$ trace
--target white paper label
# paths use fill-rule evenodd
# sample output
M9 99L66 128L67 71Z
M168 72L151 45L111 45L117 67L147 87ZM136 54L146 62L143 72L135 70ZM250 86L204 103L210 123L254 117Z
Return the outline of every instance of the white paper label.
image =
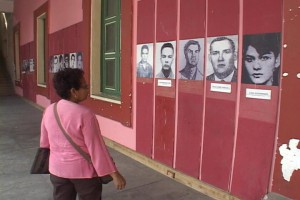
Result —
M210 90L216 92L231 93L231 84L223 84L215 83L211 83L211 87Z
M254 89L248 89L247 87L246 92L246 97L249 98L261 99L270 100L271 98L271 90Z
M158 86L165 87L171 87L172 85L172 84L171 80L160 80L159 78L158 82Z

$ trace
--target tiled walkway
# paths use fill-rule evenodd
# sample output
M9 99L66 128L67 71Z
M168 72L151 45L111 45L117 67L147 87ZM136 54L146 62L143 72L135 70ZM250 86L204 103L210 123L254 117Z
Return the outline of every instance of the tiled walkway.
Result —
M0 96L0 200L48 200L52 199L52 187L49 181L49 175L30 175L29 172L32 161L39 143L39 135L40 123L42 115L42 111L34 106L28 103L18 96ZM114 150L110 149L113 158L122 174L127 178L127 188L121 191L116 191L112 183L104 186L103 193L103 200L212 200L212 199L169 178L133 160Z

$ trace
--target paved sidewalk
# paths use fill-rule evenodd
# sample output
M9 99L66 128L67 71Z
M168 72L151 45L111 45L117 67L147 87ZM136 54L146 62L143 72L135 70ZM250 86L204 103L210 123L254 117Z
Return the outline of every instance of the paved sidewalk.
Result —
M49 175L30 175L29 172L33 158L39 143L39 135L40 123L42 115L42 111L34 106L28 103L18 96L0 96L0 200L52 200L52 187L49 180ZM112 184L104 185L103 194L103 200L192 200L212 200L212 199L165 176L114 150L110 149L113 158L122 174L126 177L127 183L127 188L121 191L117 191Z

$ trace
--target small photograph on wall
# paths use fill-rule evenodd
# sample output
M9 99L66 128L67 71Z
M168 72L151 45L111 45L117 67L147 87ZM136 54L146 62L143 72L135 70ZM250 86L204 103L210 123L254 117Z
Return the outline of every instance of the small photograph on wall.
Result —
M209 37L207 40L207 52L206 79L212 81L218 81L226 83L227 82L236 82L238 73L237 65L238 43L238 35L232 35L228 36Z
M137 77L142 78L153 78L153 45L152 43L150 44L141 44L137 45Z
M69 68L69 54L64 54L64 68Z
M60 54L59 56L58 54L58 63L59 67L58 70L64 69L64 54Z
M52 73L53 73L54 69L54 56L50 56L49 59L49 72Z
M34 59L32 58L33 59L29 59L29 71L32 72L34 71L35 63L34 64Z
M156 57L155 66L156 64L155 70L155 74L156 72L155 78L159 78L174 79L176 78L176 72L175 68L176 64L176 41L168 41L170 42L165 42L157 43L156 46Z
M179 79L188 80L203 80L203 75L204 53L204 38L196 38L198 39L181 40L180 43L179 50L180 52L179 57L180 55L179 62L179 68L178 75Z
M281 38L281 33L265 33L267 34L244 35L243 38L243 60L242 79L242 83L251 84L263 85L274 86L278 86L279 84L280 60Z
M25 72L29 71L29 65L28 60L23 60L22 67L22 73L27 73Z
M76 68L77 67L76 62L76 53L70 53L69 56L70 60L69 64L70 68Z
M76 58L76 62L77 66L76 64L77 68L84 70L83 69L83 56L82 52L77 52Z
M53 73L55 73L59 71L60 66L59 59L59 55L54 55L52 61L53 59L53 63L51 67L50 65L51 71Z

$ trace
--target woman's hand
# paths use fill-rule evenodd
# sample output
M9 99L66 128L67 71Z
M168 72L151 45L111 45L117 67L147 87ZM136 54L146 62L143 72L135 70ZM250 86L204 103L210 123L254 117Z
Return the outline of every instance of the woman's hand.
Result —
M112 172L114 173L110 174L112 176L114 184L116 188L116 189L120 190L124 189L126 185L126 181L124 177L117 171L118 172Z

